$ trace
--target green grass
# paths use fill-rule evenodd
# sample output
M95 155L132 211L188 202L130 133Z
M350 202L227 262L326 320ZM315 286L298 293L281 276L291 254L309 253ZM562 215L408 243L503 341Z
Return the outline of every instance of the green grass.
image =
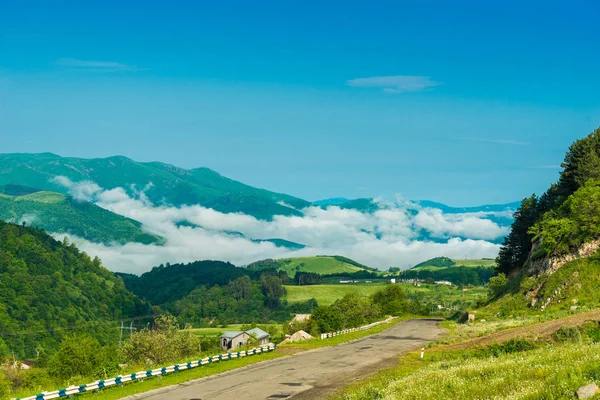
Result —
M495 260L476 259L466 260L454 259L455 264L454 266L476 267L482 266L485 267L495 267L496 265Z
M332 284L297 286L286 286L287 295L286 300L290 303L299 303L304 302L312 298L316 299L319 305L331 305L338 299L349 293L357 293L367 296L384 288L389 283L372 283L370 284L360 283L358 284ZM455 286L447 287L449 286L423 284L419 287L413 285L402 283L396 283L410 294L414 294L421 297L421 301L439 304L457 303L470 304L487 295L487 289L483 287L467 287L464 291Z
M317 257L308 257L290 258L277 260L281 266L277 270L285 271L290 277L294 277L296 271L317 273L321 275L359 272L364 270L364 269L352 264L330 256L319 256Z
M438 399L490 399L494 398L511 399L572 399L578 387L600 380L600 344L570 343L562 345L543 345L538 349L501 355L496 357L483 352L478 355L471 350L466 350L451 352L426 352L425 360L420 360L419 355L415 353L400 358L398 367L385 370L366 380L350 386L332 398L337 400L382 399L422 400L427 393L427 398Z
M287 294L285 298L289 303L302 303L315 297L319 305L331 305L338 299L349 293L358 293L366 296L383 289L384 284L373 283L371 284L328 284L318 285L296 286L285 286Z
M478 315L489 320L496 319L528 318L534 316L560 317L576 312L592 311L600 308L600 299L597 295L600 291L600 255L582 258L567 263L551 275L542 275L536 278L531 277L525 278L520 276L512 280L507 287L507 293L478 310ZM527 292L537 290L538 292L535 298L528 296ZM538 300L533 307L532 304L534 299ZM572 306L576 307L576 311L571 311Z
M51 204L61 203L66 200L66 196L62 194L54 192L46 191L42 191L34 193L15 197L14 198L15 201L32 201L40 203Z

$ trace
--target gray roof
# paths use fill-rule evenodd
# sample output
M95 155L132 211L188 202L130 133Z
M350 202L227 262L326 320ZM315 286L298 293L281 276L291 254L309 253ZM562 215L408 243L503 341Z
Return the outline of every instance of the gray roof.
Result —
M225 332L219 337L223 338L227 338L232 339L246 332L234 331L228 331L226 332Z
M270 336L268 333L259 328L254 328L246 331L245 332L254 337L257 339L262 339Z

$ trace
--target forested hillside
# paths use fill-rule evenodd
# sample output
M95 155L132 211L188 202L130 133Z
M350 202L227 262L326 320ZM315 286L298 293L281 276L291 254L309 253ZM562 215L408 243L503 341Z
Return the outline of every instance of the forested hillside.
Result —
M93 242L97 242L106 244L135 242L147 244L161 242L161 238L143 231L139 222L111 212L89 202L75 200L71 197L60 193L40 190L19 185L9 184L0 187L0 220L26 223L43 229L51 233L65 233L77 236Z
M600 237L600 128L588 136L573 143L566 154L559 179L540 197L533 195L525 199L515 214L515 221L509 235L505 240L497 259L497 276L490 281L491 302L480 310L483 316L496 315L506 317L526 314L534 310L547 312L551 310L560 313L597 309L600 305L598 294L600 287L600 261L597 250Z
M312 302L305 305L301 304L289 306L280 300L285 293L284 284L292 284L291 280L284 271L277 271L271 268L259 270L236 267L232 264L219 261L198 261L186 264L161 265L139 276L127 274L116 274L122 277L128 289L142 298L177 316L180 323L191 323L197 327L227 323L264 323L272 321L280 322L290 318L291 314L308 310L317 306Z
M19 358L36 356L36 349L49 353L54 352L63 336L80 331L90 334L105 343L118 339L117 320L150 314L149 306L126 289L122 281L102 266L97 258L93 260L70 243L57 241L40 229L0 222L0 353L13 353Z
M66 189L52 180L58 176L65 176L74 182L91 181L106 189L122 187L132 195L138 190L146 189L145 194L154 204L189 205L197 204L223 212L240 212L263 219L269 219L274 215L301 215L298 210L311 204L306 201L290 196L252 187L225 177L207 168L197 168L189 170L158 162L142 163L120 156L98 159L68 158L49 153L40 154L0 154L0 185L13 183L53 191L67 193Z
M573 250L583 243L600 237L600 127L586 137L573 143L566 154L558 182L554 184L540 197L533 195L525 199L514 215L515 220L510 233L505 239L497 259L498 271L510 275L519 272L526 262L535 241L537 248L533 258L561 255Z

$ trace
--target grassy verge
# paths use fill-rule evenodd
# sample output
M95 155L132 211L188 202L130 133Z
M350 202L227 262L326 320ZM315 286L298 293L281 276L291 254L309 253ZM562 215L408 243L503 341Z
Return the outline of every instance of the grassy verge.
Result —
M166 375L147 378L116 387L112 387L96 392L85 393L78 396L84 399L94 399L113 400L120 399L124 397L172 385L178 384L196 379L210 376L260 362L275 359L284 355L274 352L270 352L257 355L215 363L205 365L192 369Z
M384 400L405 399L422 399L425 393L427 398L460 399L571 399L578 388L593 382L600 383L600 324L589 323L579 328L562 328L550 337L537 341L515 339L499 344L455 350L440 347L425 351L425 359L421 359L418 351L399 358L397 367L384 370L365 380L351 385L331 398L334 400L380 399Z

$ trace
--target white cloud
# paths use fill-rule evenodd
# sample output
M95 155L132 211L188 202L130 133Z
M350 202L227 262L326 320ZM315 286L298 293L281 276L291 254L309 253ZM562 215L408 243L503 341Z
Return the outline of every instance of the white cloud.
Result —
M103 61L83 60L68 58L63 58L56 61L56 64L59 66L82 70L102 72L136 71L142 70L136 66L110 61Z
M395 76L380 76L364 78L359 78L346 81L347 86L370 88L381 88L384 92L391 93L416 92L428 90L441 84L433 80L429 77L425 76L417 76L397 75Z
M94 201L95 195L102 191L101 187L95 183L90 181L82 181L75 183L68 178L64 176L57 176L49 180L54 183L68 188L71 195L74 199L82 201Z
M399 205L389 204L372 214L333 206L327 208L309 207L303 210L303 216L275 216L272 221L264 221L239 213L226 214L199 206L156 206L150 203L141 190L132 198L122 187L104 191L92 182L75 183L60 177L54 180L61 183L80 198L92 198L96 204L111 211L140 221L146 231L162 236L167 241L163 246L135 244L109 246L91 243L77 238L71 238L78 246L91 255L98 255L109 269L119 271L140 273L162 263L188 262L207 259L230 261L239 266L261 259L326 254L344 255L371 266L381 268L393 266L407 267L434 256L465 257L494 257L498 251L498 245L488 242L507 233L506 229L484 218L492 213L444 214L438 209L421 208L400 198ZM268 242L256 243L249 239L282 238L311 247L295 251L279 248ZM444 242L438 243L424 240L419 236L423 231Z

